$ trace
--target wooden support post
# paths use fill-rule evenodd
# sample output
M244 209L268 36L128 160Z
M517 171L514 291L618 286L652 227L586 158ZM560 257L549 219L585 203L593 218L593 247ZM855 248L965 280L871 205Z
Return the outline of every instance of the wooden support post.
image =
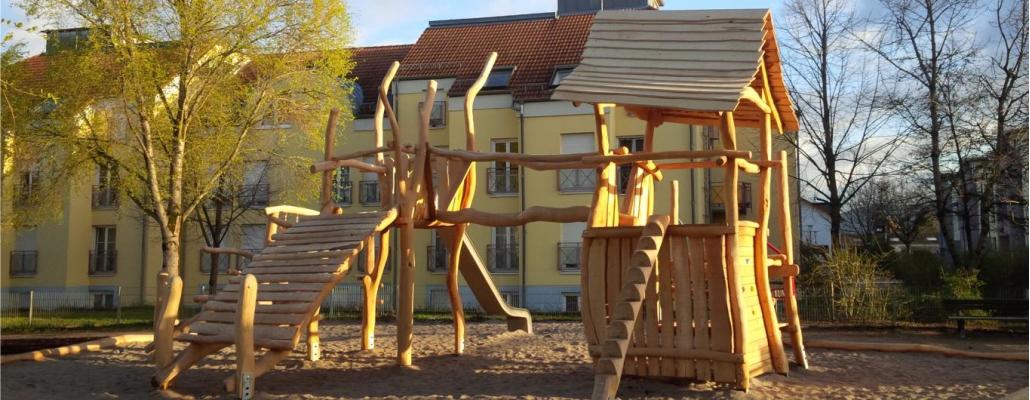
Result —
M320 317L320 308L315 311L307 325L307 337L306 341L307 347L306 355L308 361L318 361L321 357L321 352L319 332L318 330Z
M465 326L463 307L462 301L460 295L458 278L463 238L467 229L468 224L460 224L453 227L454 232L448 245L449 254L447 280L447 286L452 312L454 331L454 354L463 354L464 348Z
M761 167L759 174L758 222L759 226L756 232L754 248L754 260L756 287L772 363L775 371L782 374L787 374L789 370L775 309L769 281L768 248L770 203L771 199L771 172L769 167ZM760 159L764 161L770 161L772 156L771 116L767 112L764 116L764 122L760 131Z
M361 345L363 350L370 350L374 348L376 319L376 311L378 304L378 294L389 253L390 230L385 230L380 234L379 241L379 254L374 260L375 264L367 263L366 266L372 266L368 274L363 278L364 294L364 307L362 315L362 343ZM369 246L367 251L373 251L372 246ZM370 239L371 244L376 242Z
M783 248L786 258L784 262L787 265L795 265L793 244L790 194L789 183L787 151L781 151L779 157L780 164L777 170L779 174L780 198L779 204L781 233L783 240ZM795 277L789 276L784 278L784 290L785 296L784 303L789 330L791 334L792 344L795 362L807 370L808 366L807 358L805 353L795 292Z
M739 213L738 206L738 191L739 173L736 163L728 163L724 168L723 197L726 220L726 225L734 231L726 240L726 257L725 261L729 294L730 310L733 333L733 353L743 357L745 353L745 347L748 342L745 314L741 304L741 299L743 291L739 276L737 257ZM725 112L722 118L722 129L723 145L726 150L735 150L736 137L732 112ZM738 365L736 371L738 387L745 391L749 390L750 380L750 372L749 367L745 362Z
M322 173L321 191L320 200L320 210L322 214L328 214L332 212L335 207L332 198L332 180L333 170L327 170ZM326 129L325 136L324 160L328 161L332 159L335 143L335 136L337 123L340 113L339 109L333 108L330 113Z
M679 217L680 209L680 202L679 181L674 179L671 183L670 210L671 224L675 225L680 223Z
M252 379L256 379L259 377L272 370L277 363L289 357L291 350L268 350L266 353L256 360ZM237 377L235 373L223 380L224 387L226 391L232 393L237 392Z
M237 366L236 377L237 387L236 391L240 399L246 400L253 398L253 394L255 374L254 343L254 317L257 301L258 282L253 274L247 274L243 280L237 304L235 334L236 338L235 349Z
M598 181L592 202L590 219L588 223L590 227L598 227L619 226L618 192L616 180L617 175L616 164L610 162L603 166L598 176ZM596 134L596 141L598 148L598 153L603 156L609 155L610 151L608 132L608 126L605 120L604 109L613 106L608 104L593 104Z
M173 356L173 342L174 338L175 322L178 316L178 311L181 299L183 284L181 277L177 276L173 276L169 281L166 291L166 295L159 314L158 328L155 334L155 360L158 368L163 368L167 366L171 363Z

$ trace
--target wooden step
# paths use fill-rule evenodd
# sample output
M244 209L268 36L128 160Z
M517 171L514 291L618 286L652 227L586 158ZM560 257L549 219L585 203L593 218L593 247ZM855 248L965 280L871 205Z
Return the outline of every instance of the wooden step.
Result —
M256 305L256 313L275 314L298 314L308 312L312 307L311 302L305 303L290 303L260 304ZM223 312L235 312L237 307L237 303L233 302L211 301L204 305L204 310Z
M259 282L264 283L325 283L334 282L337 278L337 274L325 273L312 273L290 274L259 274L254 274ZM238 283L243 279L240 277L231 277L229 283Z
M235 334L229 335L208 336L191 334L178 335L177 340L185 342L207 344L231 344L235 343ZM255 347L267 348L277 350L291 350L296 345L294 340L269 339L254 337L254 343Z
M299 325L305 321L308 316L303 314L275 314L255 313L255 324L260 325ZM226 323L235 323L236 319L235 310L230 312L203 310L197 317L197 321L219 322Z
M320 292L282 292L262 291L258 290L257 301L270 301L293 302L309 302L315 300L320 294ZM237 302L239 294L235 292L223 292L218 293L213 300L224 302Z
M189 329L190 333L205 336L231 336L235 335L235 324L208 322L198 322L190 325ZM263 338L275 340L292 340L299 330L294 327L261 325L263 326L254 326L254 332L255 338Z
M271 246L264 249L261 254L264 255L269 254L292 253L320 252L330 250L339 250L352 249L360 245L360 241L349 241L347 242L337 242L302 245L293 245L279 246L274 242L272 242Z
M266 254L264 253L256 255L252 258L252 262L278 260L291 260L314 259L341 259L349 256L356 252L352 250L335 250L331 251L286 254Z
M286 283L277 283L259 284L258 289L259 292L304 292L308 291L317 292L321 291L326 286L321 283L306 283L288 282ZM240 292L240 284L228 284L221 289L220 292Z
M280 274L284 273L288 274L305 273L335 273L340 269L340 265L336 264L326 265L295 266L268 266L248 267L244 269L243 274Z

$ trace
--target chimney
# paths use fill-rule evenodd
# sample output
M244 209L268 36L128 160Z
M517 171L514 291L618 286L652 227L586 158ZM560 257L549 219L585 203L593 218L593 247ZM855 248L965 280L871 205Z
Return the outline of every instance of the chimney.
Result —
M603 10L636 9L644 9L655 10L663 6L663 0L557 0L557 13L559 16L573 14L591 13Z
M46 54L53 54L60 51L78 49L81 43L83 46L88 42L90 33L89 28L70 28L68 29L62 29L45 31L46 35Z

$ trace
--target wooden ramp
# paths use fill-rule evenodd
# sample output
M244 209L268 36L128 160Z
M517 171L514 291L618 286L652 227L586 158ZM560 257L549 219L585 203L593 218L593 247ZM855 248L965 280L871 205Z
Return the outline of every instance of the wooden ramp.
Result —
M317 313L322 302L349 270L351 263L371 237L388 228L398 215L395 209L387 211L338 215L303 216L291 227L273 235L272 240L244 269L243 273L255 276L258 283L257 305L254 316L254 347L278 351L289 351L296 346L304 329ZM208 354L235 343L236 339L235 327L237 303L241 290L243 276L230 278L229 283L204 305L187 332L180 335L175 339L192 344L167 367L159 371L154 378L154 385L165 387L181 372Z

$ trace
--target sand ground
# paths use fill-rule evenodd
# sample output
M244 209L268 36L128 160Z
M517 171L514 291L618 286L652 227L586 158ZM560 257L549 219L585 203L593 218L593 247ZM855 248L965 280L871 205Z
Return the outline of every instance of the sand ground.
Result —
M507 331L501 322L470 323L465 356L451 356L452 338L450 324L416 324L416 366L408 370L394 366L394 324L380 324L376 351L359 352L358 323L323 323L323 361L304 362L301 349L272 372L257 380L258 398L283 399L380 398L412 397L417 398L588 398L591 392L593 375L579 322L536 323L536 335ZM1011 395L1028 385L1028 362L991 361L916 354L835 351L809 349L810 369L802 370L793 365L789 377L769 373L753 380L752 390L747 394L717 385L624 378L618 395L623 398L775 399L788 398L833 399L995 399ZM230 374L234 365L231 348L209 358L179 377L170 391L156 391L149 384L153 369L139 346L42 362L22 362L0 368L0 395L5 399L69 399L73 398L130 399L191 397L200 399L233 398L222 390L221 380ZM875 331L870 332L822 330L805 332L809 337L826 339L930 343L983 351L1027 351L1027 336L981 336L963 340L950 335L935 333Z

